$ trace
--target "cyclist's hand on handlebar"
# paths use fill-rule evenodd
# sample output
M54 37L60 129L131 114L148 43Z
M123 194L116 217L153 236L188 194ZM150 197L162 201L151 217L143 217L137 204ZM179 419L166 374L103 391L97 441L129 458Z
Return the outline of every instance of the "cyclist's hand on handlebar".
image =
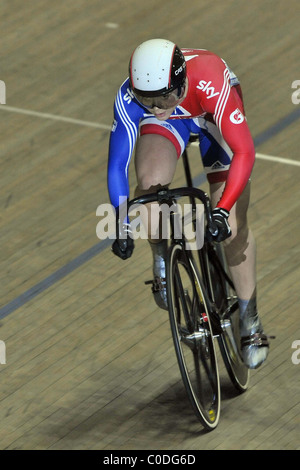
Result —
M125 238L120 238L118 233L118 235L116 239L113 243L112 248L113 253L118 256L122 259L124 260L129 258L132 254L134 247L134 241L132 237L130 236L131 234L131 230L129 225L128 224L124 224L122 228L122 232L125 236Z
M231 236L231 230L228 221L229 213L226 209L220 208L215 208L212 212L213 220L215 223L218 229L217 234L211 234L208 230L208 237L210 241L215 241L220 242L226 239Z

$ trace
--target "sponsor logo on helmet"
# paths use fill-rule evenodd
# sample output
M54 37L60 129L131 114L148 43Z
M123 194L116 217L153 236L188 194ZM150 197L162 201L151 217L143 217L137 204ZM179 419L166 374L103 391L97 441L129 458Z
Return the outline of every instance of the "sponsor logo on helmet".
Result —
M238 108L230 114L230 121L235 124L239 124L243 122L245 118L241 111Z
M183 71L186 65L185 62L184 64L180 66L177 70L174 71L176 72L174 72L176 76Z

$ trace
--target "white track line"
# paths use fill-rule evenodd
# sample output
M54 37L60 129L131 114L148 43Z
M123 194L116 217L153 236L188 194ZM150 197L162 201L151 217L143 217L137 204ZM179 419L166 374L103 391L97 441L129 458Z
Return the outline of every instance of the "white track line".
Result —
M0 106L0 110L8 111L16 113L21 114L32 116L40 118L50 119L58 121L61 121L73 124L81 125L83 126L97 128L105 130L111 130L111 126L103 124L88 121L80 120L62 116L45 113L28 110L4 105Z
M265 155L260 153L256 153L256 158L264 160L272 161L274 162L288 164L286 165L300 166L300 161L284 158L275 156Z
M34 111L5 105L1 105L0 110L36 117L46 119L65 122L78 125L110 131L111 129L111 125L108 125L94 122L75 119L67 117ZM274 156L267 155L259 153L256 153L256 158L264 160L278 163L282 163L287 165L300 166L300 161L285 158ZM198 142L195 142L190 145L198 146Z
M274 156L267 155L259 153L256 153L256 158L259 159L270 161L278 163L282 163L287 165L300 166L300 161L290 159ZM199 146L197 142L192 142L191 145L195 146Z

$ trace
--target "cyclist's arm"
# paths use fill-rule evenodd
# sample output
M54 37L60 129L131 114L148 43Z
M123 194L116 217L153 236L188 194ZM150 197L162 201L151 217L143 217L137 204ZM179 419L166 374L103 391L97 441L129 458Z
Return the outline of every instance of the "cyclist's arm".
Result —
M114 207L119 207L119 197L129 198L128 168L133 151L137 136L139 119L140 119L141 109L132 101L132 97L128 93L126 80L120 88L115 100L114 107L114 121L110 137L107 176L108 189L110 200Z
M206 111L212 113L216 123L224 139L231 149L233 153L232 161L229 170L224 191L220 200L217 205L217 207L223 208L229 211L242 193L250 177L255 159L255 150L253 140L244 114L243 103L235 87L230 87L228 80L225 75L222 86L220 85L220 93L211 100L205 99Z
M234 95L234 89L231 89L230 95L227 103L225 107L222 119L221 131L224 139L232 150L233 154L232 161L229 170L224 191L220 200L217 205L217 207L225 208L229 211L242 193L250 177L253 167L255 159L255 151L254 144L243 110L242 103L238 101Z

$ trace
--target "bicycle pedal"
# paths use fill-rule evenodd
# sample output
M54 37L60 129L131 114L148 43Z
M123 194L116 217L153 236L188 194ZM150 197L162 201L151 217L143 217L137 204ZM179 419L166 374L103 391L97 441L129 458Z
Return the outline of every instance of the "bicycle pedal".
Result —
M145 285L149 285L153 286L151 288L153 294L154 294L160 290L160 286L153 280L148 280L150 281L145 281Z
M166 280L163 278L155 277L155 279L150 281L145 281L146 286L147 285L151 285L152 283L152 293L155 294L164 290L165 288L166 290Z

